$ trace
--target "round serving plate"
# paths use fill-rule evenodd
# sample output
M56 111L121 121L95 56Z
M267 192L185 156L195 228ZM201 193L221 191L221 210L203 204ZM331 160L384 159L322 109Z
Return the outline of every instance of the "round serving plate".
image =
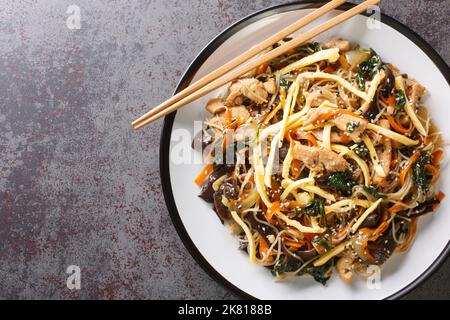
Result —
M205 117L204 107L208 99L216 95L216 91L165 117L161 141L160 164L161 178L165 199L173 222L186 247L199 264L216 280L242 297L264 299L390 299L401 297L427 278L446 258L450 249L450 213L445 203L435 212L420 219L416 238L409 251L403 254L396 254L387 261L376 279L367 280L358 277L350 284L343 283L335 272L325 287L308 276L296 277L281 281L275 280L267 269L250 263L246 253L238 249L238 242L221 223L210 205L198 197L200 189L193 181L202 168L201 156L190 148L191 139L198 130L200 121ZM368 19L366 15L359 15L321 35L316 40L323 40L338 36L360 44L363 48L371 47L386 61L394 64L403 72L416 79L429 90L429 94L424 101L437 125L443 132L444 141L450 137L450 128L446 123L450 116L450 110L446 105L450 99L450 69L434 50L414 32L388 16L382 14L380 25ZM247 49L313 10L322 4L303 1L269 8L246 17L224 31L206 46L188 68L177 87L177 91L222 65ZM447 192L450 178L445 169L441 176L440 189ZM305 29L309 28L339 14L341 10L334 10ZM339 9L347 9L353 5L347 4Z

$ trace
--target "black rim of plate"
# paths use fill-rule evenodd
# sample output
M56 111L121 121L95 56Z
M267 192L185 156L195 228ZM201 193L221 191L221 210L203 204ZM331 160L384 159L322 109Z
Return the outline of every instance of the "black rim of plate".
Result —
M203 256L190 237L180 217L175 203L171 184L169 166L170 137L176 112L174 112L165 117L162 131L160 149L160 174L163 192L167 207L173 223L185 246L200 266L215 280L228 289L242 298L251 299L257 299L226 280L218 271L217 272ZM327 1L299 1L270 7L254 13L233 24L222 32L203 48L187 69L176 87L174 94L187 87L200 67L215 50L231 36L240 30L256 21L272 15L294 10L313 8L323 5ZM415 43L421 50L427 54L450 84L450 68L434 49L416 33L398 21L382 13L381 18L382 22L392 27ZM434 262L418 277L399 291L385 298L386 299L398 299L408 293L429 277L446 259L450 251L450 242L448 242L445 248ZM347 3L338 8L342 10L346 10L356 5Z

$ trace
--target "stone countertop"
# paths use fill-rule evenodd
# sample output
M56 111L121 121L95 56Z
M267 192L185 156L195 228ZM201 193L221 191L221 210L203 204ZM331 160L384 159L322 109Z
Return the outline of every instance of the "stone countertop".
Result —
M236 297L210 278L192 258L181 242L171 222L163 199L159 174L159 141L162 121L136 132L130 128L131 119L145 110L143 102L154 105L169 97L183 72L201 48L226 27L250 13L286 1L266 0L242 1L238 0L106 1L72 0L50 1L26 0L20 1L4 0L0 6L0 163L0 298L81 299L232 299ZM450 2L445 0L384 0L382 11L406 24L423 37L450 63L449 26ZM406 298L450 298L449 260L424 283L409 294ZM79 265L82 271L81 290L67 290L65 269L70 265ZM66 24L68 7L73 4L80 8L81 29L69 29Z

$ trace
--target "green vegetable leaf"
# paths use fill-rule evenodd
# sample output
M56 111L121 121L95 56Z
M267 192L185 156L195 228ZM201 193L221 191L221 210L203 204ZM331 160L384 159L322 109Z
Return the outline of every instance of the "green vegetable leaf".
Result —
M328 280L330 279L331 274L332 260L324 265L319 267L315 267L307 268L305 272L306 273L311 275L314 279L316 281L322 284L323 285L325 285Z
M352 193L352 189L355 184L353 177L350 171L344 171L340 172L336 172L328 174L323 175L315 178L315 179L319 186L327 187L340 194L344 196L350 196Z
M377 71L383 67L383 63L381 59L373 49L370 49L370 55L369 59L363 62L358 65L357 79L358 85L361 90L365 90L365 81L368 80L372 80L373 77L376 72Z
M412 175L414 183L416 184L418 188L424 191L427 191L432 177L431 176L426 168L426 165L431 163L431 157L429 153L430 152L422 152L422 153L418 159L413 166Z
M315 244L316 243L322 247L327 251L329 251L331 248L331 246L325 239L321 238L323 239L314 240Z
M368 156L369 156L369 151L367 147L364 143L358 143L360 144L356 144L356 147L352 150L359 156L365 158Z
M284 88L287 92L289 88L292 83L291 81L287 81L283 78L281 78L280 81L280 86Z
M355 131L360 125L360 123L358 122L350 122L346 124L346 131L347 131L351 133Z
M302 263L301 261L293 258L289 258L285 257L287 258L281 258L276 262L271 271L274 276L279 276L284 273L289 272L293 272L297 270L301 267Z
M320 43L316 42L309 42L305 44L298 47L297 46L297 51L307 51L313 53L317 52L321 50L322 50Z
M406 99L405 94L403 90L397 90L396 88L395 93L395 108L394 113L395 115L403 110L404 110L405 105L406 103Z
M377 199L384 198L382 199L386 198L386 195L382 194L380 194L377 188L373 186L368 186L370 187L364 186L363 185L363 190L373 197Z
M298 209L296 210L298 214L305 214L311 216L318 216L322 217L325 215L324 204L324 200L321 198L314 198L303 208Z
M320 43L316 42L311 42L313 43L309 43L311 44L309 45L311 49L315 52L321 51L322 49Z

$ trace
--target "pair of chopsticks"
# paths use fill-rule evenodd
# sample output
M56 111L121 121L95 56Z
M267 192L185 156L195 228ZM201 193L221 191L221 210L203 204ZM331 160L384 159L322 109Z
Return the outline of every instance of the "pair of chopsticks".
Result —
M133 127L136 129L140 128L154 121L159 118L168 114L199 98L269 61L298 46L322 33L339 24L366 10L372 6L378 4L381 0L368 0L309 30L303 33L299 36L241 66L240 65L264 50L337 7L343 4L346 0L333 0L263 41L257 45L189 86L161 104L132 122Z

